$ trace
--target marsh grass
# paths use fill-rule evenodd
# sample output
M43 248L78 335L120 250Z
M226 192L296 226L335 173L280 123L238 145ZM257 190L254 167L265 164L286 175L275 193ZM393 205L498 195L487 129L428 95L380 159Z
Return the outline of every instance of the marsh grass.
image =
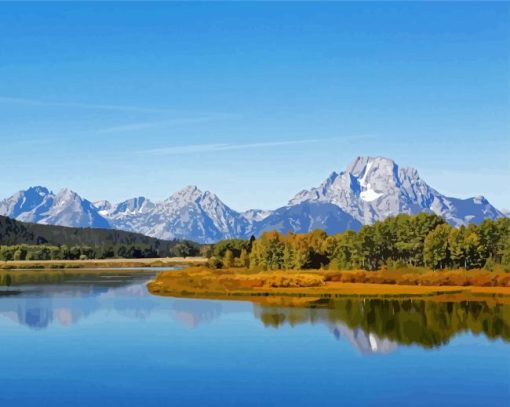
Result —
M161 272L156 279L147 285L152 294L188 297L245 297L280 296L332 298L346 296L380 296L397 297L453 295L460 298L465 295L494 296L506 296L510 301L510 275L506 273L490 272L483 270L473 270L469 271L459 270L435 272L421 269L415 272L411 269L391 271L385 270L376 272L356 271L324 271L320 270L255 272L243 269L228 269L214 270L196 267L172 272Z

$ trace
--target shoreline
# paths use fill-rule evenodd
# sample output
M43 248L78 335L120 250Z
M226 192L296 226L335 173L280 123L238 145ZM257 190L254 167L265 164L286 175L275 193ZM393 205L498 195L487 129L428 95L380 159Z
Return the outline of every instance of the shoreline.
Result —
M200 266L206 263L207 259L199 257L188 257L186 258L175 257L171 258L154 258L132 259L101 259L79 260L33 260L11 261L0 261L0 271L42 270L61 269L85 269L130 267L161 267L182 265L187 266Z

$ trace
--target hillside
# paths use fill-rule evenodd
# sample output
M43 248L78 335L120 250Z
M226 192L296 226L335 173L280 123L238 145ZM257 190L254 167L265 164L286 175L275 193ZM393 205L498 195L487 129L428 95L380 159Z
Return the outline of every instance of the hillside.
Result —
M161 255L168 255L172 249L180 242L176 240L169 241L148 237L142 234L110 229L80 228L37 224L20 222L0 215L0 245L35 244L65 245L74 246L114 246L123 245L128 246L132 245L149 247Z

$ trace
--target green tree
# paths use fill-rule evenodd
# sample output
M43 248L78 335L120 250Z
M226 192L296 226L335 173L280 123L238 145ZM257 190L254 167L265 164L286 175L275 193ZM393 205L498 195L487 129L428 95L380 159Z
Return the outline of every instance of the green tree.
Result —
M424 260L426 265L434 269L441 269L447 266L449 259L449 251L448 240L450 229L449 225L443 224L438 226L427 235L424 242Z

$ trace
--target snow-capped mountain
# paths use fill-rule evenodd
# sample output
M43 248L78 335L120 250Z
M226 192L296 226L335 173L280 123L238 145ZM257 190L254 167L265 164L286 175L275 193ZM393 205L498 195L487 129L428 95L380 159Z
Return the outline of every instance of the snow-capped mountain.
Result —
M414 168L401 168L391 159L380 157L358 157L343 171L339 173L334 172L318 187L302 191L289 201L289 205L294 205L306 202L322 202L334 204L341 208L363 224L369 224L400 213L416 214L420 212L434 213L443 217L446 221L455 226L465 225L471 223L478 223L487 218L494 219L504 216L483 197L464 199L451 198L444 196L424 182Z
M99 214L98 210L90 201L83 199L76 193L68 189L63 189L56 194L43 187L38 186L21 191L6 199L0 202L0 215L7 216L22 221L27 222L75 227L110 228L109 222Z
M136 197L116 204L112 204L107 201L100 201L95 203L96 208L99 210L99 214L104 217L109 221L113 228L122 230L142 232L141 231L144 227L145 221L145 217L154 209L156 205L145 197Z
M245 236L251 223L239 213L226 206L216 195L208 191L203 192L195 186L188 186L172 195L164 201L155 204L142 197L129 200L114 206L108 212L102 212L109 220L113 227L125 230L134 231L163 239L187 239L205 243L217 241L223 239Z
M68 189L63 189L57 193L54 197L53 205L38 223L64 226L81 227L110 228L109 222L98 213L97 209L90 201L83 199L76 193Z
M6 216L23 221L36 223L40 221L51 207L54 201L54 194L44 187L36 186L23 191L19 191L10 197L0 202L0 215Z
M280 208L274 211L253 210L242 213L237 212L227 206L214 194L208 191L203 192L195 186L188 186L172 195L163 202L154 204L144 198L136 198L113 206L108 210L101 210L101 214L106 217L114 228L137 232L163 239L188 239L207 243L229 238L248 238L253 234L257 236L268 230L278 230L284 233L291 231L298 233L321 228L330 233L337 233L348 228L359 229L361 224L335 205L319 203L306 203Z
M457 226L480 222L487 218L494 219L508 215L496 209L483 196L465 199L447 197L429 186L413 168L401 168L391 159L380 157L358 157L342 172L333 172L320 186L298 193L286 206L273 210L251 210L241 213L230 208L211 192L203 192L195 186L189 186L173 194L166 200L155 203L144 197L137 197L115 204L105 201L98 201L93 204L72 191L65 189L56 194L40 186L21 191L0 202L0 214L26 222L83 227L112 228L136 232L163 239L186 239L207 243L229 238L248 238L253 234L257 236L268 230L278 230L284 233L291 231L296 233L307 232L319 228L330 234L341 232L347 229L357 230L363 225L402 213L415 214L421 212L434 213L441 216L452 225Z

